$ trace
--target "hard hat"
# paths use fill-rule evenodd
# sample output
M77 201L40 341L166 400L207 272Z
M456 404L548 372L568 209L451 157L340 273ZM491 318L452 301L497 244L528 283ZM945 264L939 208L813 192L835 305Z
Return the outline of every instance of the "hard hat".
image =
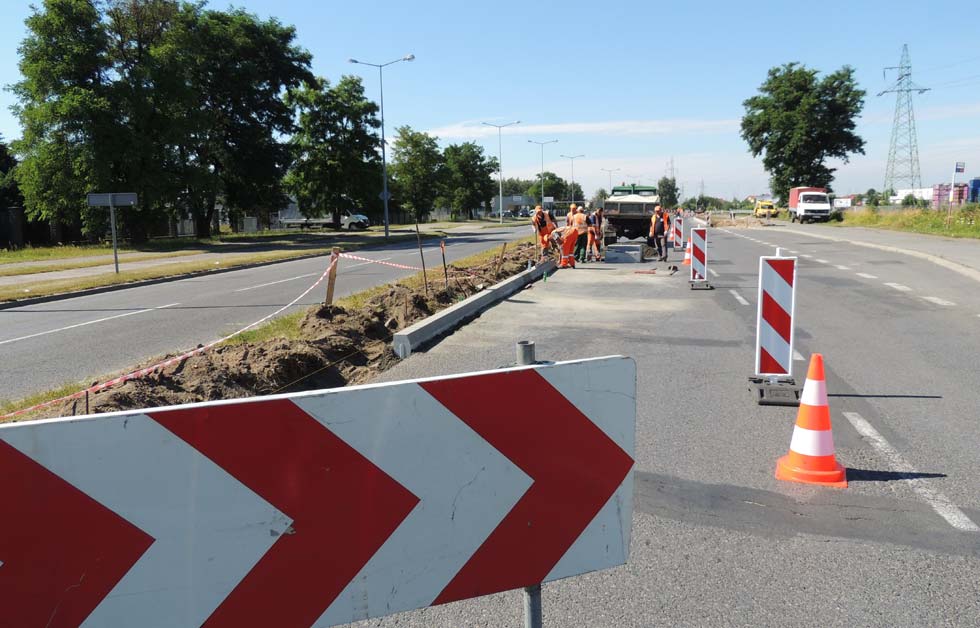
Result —
M535 211L538 211L543 210L542 206L540 205L538 205L535 207Z

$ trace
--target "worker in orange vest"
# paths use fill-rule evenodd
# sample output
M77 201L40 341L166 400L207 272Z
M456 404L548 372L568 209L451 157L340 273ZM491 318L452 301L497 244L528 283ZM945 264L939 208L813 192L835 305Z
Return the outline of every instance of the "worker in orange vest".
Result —
M572 226L575 213L577 209L577 205L573 203L569 206L569 210L566 216L566 226Z
M576 212L572 219L572 226L578 234L574 250L576 261L583 263L587 262L588 238L588 219L582 207L577 207Z
M550 242L550 236L556 227L549 214L544 211L541 205L535 206L535 212L532 219L532 223L538 238L541 249L541 257L544 261Z
M566 226L555 230L554 235L561 238L561 252L559 268L575 268L575 257L574 253L578 237L578 232L573 226Z
M659 261L667 261L667 256L666 235L669 231L670 225L670 219L668 213L659 205L657 205L651 218L651 223L649 233L649 238L653 242L649 245L656 248Z
M589 219L589 232L588 253L597 261L603 261L602 251L603 247L603 208L599 207L592 215Z

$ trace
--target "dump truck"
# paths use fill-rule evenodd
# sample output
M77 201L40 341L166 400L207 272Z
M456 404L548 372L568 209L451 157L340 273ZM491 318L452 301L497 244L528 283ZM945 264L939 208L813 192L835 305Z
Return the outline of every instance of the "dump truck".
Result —
M621 237L628 239L644 238L648 236L651 219L655 208L659 203L659 198L656 187L632 184L612 187L611 195L603 201L605 224L603 230L603 236L605 244L613 244Z

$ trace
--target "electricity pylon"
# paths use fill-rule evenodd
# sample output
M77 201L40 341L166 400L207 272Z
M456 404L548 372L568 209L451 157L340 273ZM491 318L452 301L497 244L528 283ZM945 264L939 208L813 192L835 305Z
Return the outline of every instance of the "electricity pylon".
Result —
M904 44L900 65L883 68L883 78L888 70L898 70L897 80L890 88L879 92L878 97L888 93L896 93L896 102L891 140L883 190L898 190L901 183L907 183L908 188L921 188L921 181L916 130L912 99L913 91L921 94L929 90L913 83L911 79L911 65L908 45Z

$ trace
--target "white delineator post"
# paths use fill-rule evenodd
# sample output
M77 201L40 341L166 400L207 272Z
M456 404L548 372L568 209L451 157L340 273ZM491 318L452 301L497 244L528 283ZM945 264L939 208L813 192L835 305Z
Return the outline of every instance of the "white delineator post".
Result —
M692 287L696 287L696 284L707 287L707 267L708 263L707 248L707 229L703 227L691 229L691 269L690 280Z
M792 376L792 369L795 333L794 328L797 257L770 257L760 257L757 321L757 335L755 359L755 373L760 376Z

